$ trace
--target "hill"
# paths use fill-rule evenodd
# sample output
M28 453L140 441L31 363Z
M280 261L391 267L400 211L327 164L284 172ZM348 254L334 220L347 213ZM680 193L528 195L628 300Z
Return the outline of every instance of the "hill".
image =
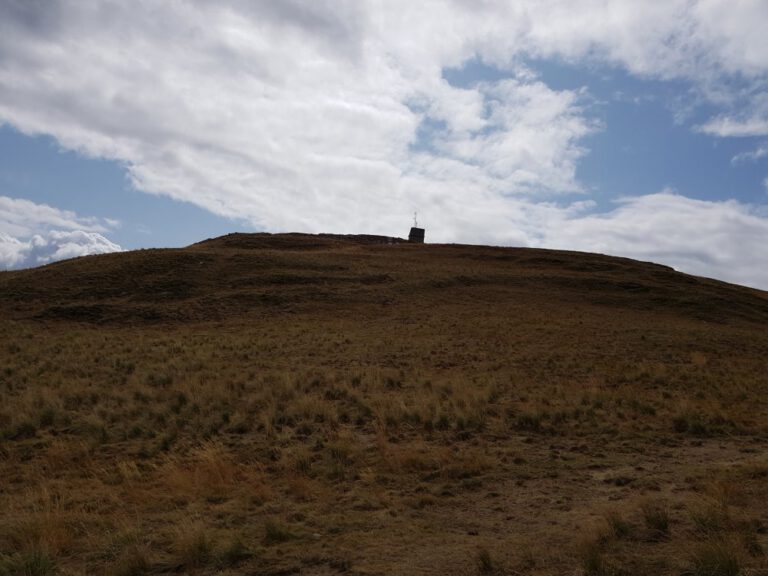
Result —
M0 574L154 574L172 572L204 574L736 574L739 569L768 569L762 550L768 545L768 380L768 293L683 274L656 264L577 252L453 245L418 245L376 236L233 234L180 249L147 250L82 258L0 275L0 511Z

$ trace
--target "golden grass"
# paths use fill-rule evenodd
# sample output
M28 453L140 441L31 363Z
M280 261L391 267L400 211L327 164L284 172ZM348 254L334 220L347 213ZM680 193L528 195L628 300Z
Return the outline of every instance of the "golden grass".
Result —
M561 256L551 266L533 260L521 268L502 251L454 247L425 258L406 247L360 249L345 247L331 250L264 251L258 259L242 250L204 261L217 268L221 290L215 283L198 288L211 307L185 300L201 317L155 323L134 320L152 301L151 295L103 296L134 319L102 316L98 323L36 317L53 302L23 299L19 275L0 277L0 305L6 311L0 327L0 573L82 574L239 573L366 574L726 574L767 570L768 444L768 338L761 324L712 306L705 312L684 303L696 290L669 273L609 259ZM647 274L668 299L657 309L582 281L591 278L617 285L617 276L588 267L616 265L627 279ZM248 306L224 296L247 278L254 286ZM97 284L84 261L74 273L60 265L44 270ZM227 276L227 259L247 258L242 277ZM108 265L103 273L113 282L122 276ZM181 315L173 301L159 312ZM134 253L129 266L150 267ZM715 293L722 288L707 284L697 290ZM741 305L734 287L729 306Z

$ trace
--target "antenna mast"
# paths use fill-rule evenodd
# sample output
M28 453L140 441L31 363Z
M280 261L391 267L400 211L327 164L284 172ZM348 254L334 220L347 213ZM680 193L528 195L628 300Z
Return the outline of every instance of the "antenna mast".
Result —
M418 227L418 222L417 218L418 214L415 210L412 218L414 218L413 225L410 232L408 241L412 243L417 243L424 244L424 236L425 232L424 229Z

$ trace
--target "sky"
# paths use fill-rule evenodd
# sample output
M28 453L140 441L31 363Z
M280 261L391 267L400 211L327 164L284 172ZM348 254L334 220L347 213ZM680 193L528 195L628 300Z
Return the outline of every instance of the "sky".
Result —
M0 270L30 267L76 256L142 248L183 246L234 231L361 233L406 237L415 212L429 242L522 246L598 252L666 264L680 271L768 290L768 43L764 30L768 17L767 0L246 0L98 0L0 0Z

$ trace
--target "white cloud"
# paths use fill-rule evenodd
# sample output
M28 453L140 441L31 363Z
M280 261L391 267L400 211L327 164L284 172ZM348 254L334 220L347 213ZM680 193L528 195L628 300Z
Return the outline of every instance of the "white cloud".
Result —
M119 246L98 233L79 230L75 231L61 231L53 230L44 237L37 235L33 238L34 251L34 261L41 263L46 263L59 260L94 254L101 254L122 251Z
M700 132L721 137L745 137L768 136L768 95L765 91L768 86L766 82L758 94L747 96L749 105L738 112L717 116L699 127Z
M23 199L0 196L0 232L16 236L29 236L42 228L56 228L68 230L84 230L96 232L106 232L110 226L109 221L102 222L98 219L81 217L73 212L55 208L45 204L39 204Z
M23 253L26 248L25 244L16 238L4 233L0 232L0 268L13 268L20 264L24 259Z
M768 131L764 91L768 70L768 43L763 41L768 4L760 0L669 0L662 2L566 0L434 0L202 1L96 2L61 0L44 3L13 0L0 4L0 119L29 134L50 133L66 148L123 162L138 190L191 202L219 215L244 219L270 230L394 233L414 209L420 210L432 240L591 246L610 252L647 251L697 271L715 270L733 279L749 275L730 273L724 263L731 257L737 270L750 258L739 249L744 238L731 222L762 222L746 208L726 203L704 203L666 194L631 200L604 216L589 216L584 204L557 205L557 194L582 190L575 171L584 151L584 137L597 129L583 91L556 90L544 84L521 64L526 56L615 65L642 77L686 80L701 99L715 106L719 113L700 129L718 136L758 134ZM449 86L441 74L475 59L508 71L508 78L465 87ZM730 249L714 243L695 225L672 226L676 219L705 217L710 224L706 231ZM55 228L103 233L77 217L51 214L82 225ZM13 238L25 223L6 219ZM646 209L668 210L667 219ZM757 223L749 230L764 241ZM649 217L643 225L630 220Z
M737 165L749 162L755 162L763 158L768 157L768 144L762 144L753 150L740 153L734 156L731 161L732 165Z
M712 202L690 199L667 190L658 194L622 199L615 210L604 214L584 215L563 219L559 222L554 218L549 220L552 224L539 244L593 252L608 253L643 260L663 263L692 274L722 279L732 282L757 287L768 288L768 269L761 251L747 248L765 245L768 240L768 220L762 210L733 201Z
M64 211L47 205L34 203L30 201L0 196L0 267L5 269L33 267L58 260L80 256L120 251L121 247L101 235L113 226L113 221L81 217L70 211Z
M699 0L689 3L694 24L694 37L696 42L706 47L709 53L699 55L705 62L710 61L726 72L743 74L748 77L764 77L768 63L768 45L765 41L764 25L768 18L768 4L762 0L744 0L736 3L726 0ZM681 38L682 42L687 42L687 38Z
M722 137L743 137L768 136L768 118L757 117L753 117L741 120L726 116L713 119L701 126L700 130L705 133Z
M121 251L121 247L110 241L99 233L79 230L75 231L63 231L53 230L43 235L37 234L26 240L16 238L0 232L0 267L7 269L33 267L60 260L95 254L101 254Z

